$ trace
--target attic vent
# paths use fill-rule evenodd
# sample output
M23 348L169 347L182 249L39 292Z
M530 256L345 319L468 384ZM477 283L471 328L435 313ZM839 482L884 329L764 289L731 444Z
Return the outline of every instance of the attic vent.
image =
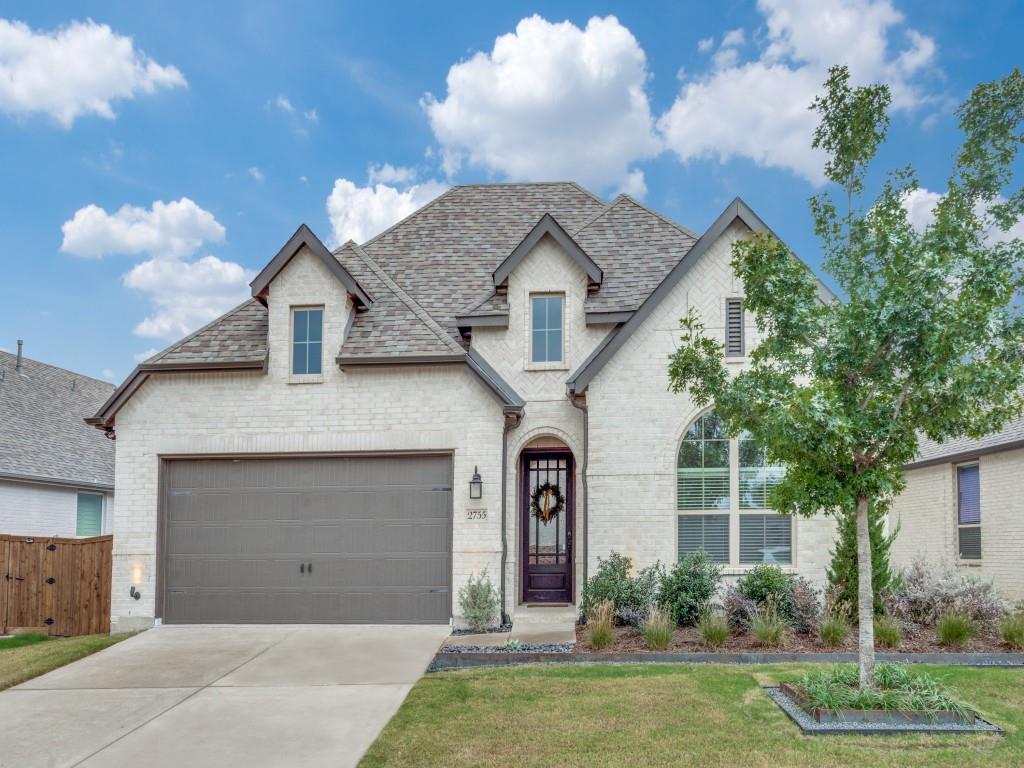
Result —
M727 298L726 303L726 314L725 345L726 355L732 357L744 357L743 317L742 298Z

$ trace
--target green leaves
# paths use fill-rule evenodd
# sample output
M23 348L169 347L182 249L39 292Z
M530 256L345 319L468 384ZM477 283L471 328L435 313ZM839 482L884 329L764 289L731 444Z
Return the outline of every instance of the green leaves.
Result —
M1010 187L1014 162L1024 137L1024 78L1017 70L1001 81L979 85L957 113L966 136L945 192L934 209L935 221L921 230L912 227L904 204L919 184L910 166L891 172L869 201L864 199L864 176L887 132L889 93L884 85L852 88L845 67L832 68L823 93L812 105L822 116L813 145L828 152L827 176L843 188L847 199L841 209L826 191L809 202L826 255L825 266L849 298L824 304L811 273L769 232L758 232L733 244L732 268L745 287L744 308L752 314L761 338L745 370L731 374L725 364L721 342L708 336L700 317L692 309L682 321L681 344L668 363L672 390L687 393L701 407L711 403L732 435L747 429L775 461L787 465L786 479L771 494L771 504L777 511L801 515L852 509L859 497L882 505L903 487L903 467L915 458L919 434L941 440L961 436L977 437L999 429L1024 409L1024 319L1015 300L1024 286L1024 242L993 237L993 231L1006 230L1024 213L1024 190Z

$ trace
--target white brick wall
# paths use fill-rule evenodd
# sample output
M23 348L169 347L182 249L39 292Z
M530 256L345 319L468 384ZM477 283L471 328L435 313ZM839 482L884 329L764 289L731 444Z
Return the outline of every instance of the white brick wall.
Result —
M75 537L77 524L77 488L0 480L0 533L7 534L47 537ZM104 510L103 533L111 533L111 517L113 509L113 494L104 494ZM93 494L91 489L82 489Z
M976 462L979 466L982 531L982 561L960 561L958 555L956 464L946 463L914 469L907 472L907 488L894 502L890 518L892 523L899 523L900 530L892 549L892 561L899 567L905 567L918 557L953 564L994 582L1010 600L1024 600L1024 566L1021 559L1024 552L1024 500L1020 491L1024 465L1024 448L981 456Z

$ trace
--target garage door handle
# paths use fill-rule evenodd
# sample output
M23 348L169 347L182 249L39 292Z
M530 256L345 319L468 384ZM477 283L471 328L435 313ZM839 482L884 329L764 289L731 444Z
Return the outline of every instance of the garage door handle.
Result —
M434 588L429 590L430 593L448 593L450 590L447 588Z
M313 569L313 565L312 563L308 563L307 567L307 571L308 573L312 573Z
M301 564L300 565L300 573L305 573L305 564L303 563Z

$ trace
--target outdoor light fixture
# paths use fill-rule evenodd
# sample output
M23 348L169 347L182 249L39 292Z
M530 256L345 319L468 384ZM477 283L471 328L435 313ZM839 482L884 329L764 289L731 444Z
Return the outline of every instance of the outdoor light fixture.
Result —
M129 595L136 600L139 600L141 597L141 592L138 591L134 585L131 585Z
M477 468L475 465L473 476L469 484L469 497L473 500L478 500L482 498L482 480Z

